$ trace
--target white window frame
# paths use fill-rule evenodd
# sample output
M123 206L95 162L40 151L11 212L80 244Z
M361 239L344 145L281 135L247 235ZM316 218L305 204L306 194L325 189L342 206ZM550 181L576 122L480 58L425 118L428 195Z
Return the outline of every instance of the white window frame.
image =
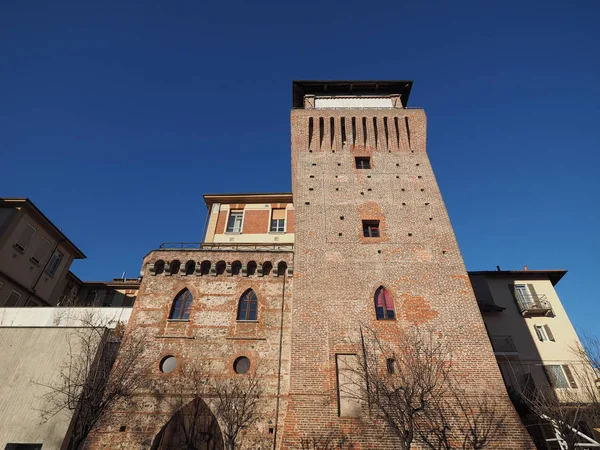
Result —
M45 271L49 276L54 277L62 263L64 258L64 254L61 251L57 250L52 254ZM59 260L55 267L53 268L52 266L53 260L60 255Z
M534 325L534 329L536 333L539 342L550 342L550 340L543 325Z
M237 234L241 234L243 229L243 224L245 213L244 215L244 210L234 210L230 209L229 212L225 226L225 233ZM241 219L239 223L239 231L237 231L234 226L233 231L229 231L229 222L231 218L231 215L235 213L236 214L241 214Z

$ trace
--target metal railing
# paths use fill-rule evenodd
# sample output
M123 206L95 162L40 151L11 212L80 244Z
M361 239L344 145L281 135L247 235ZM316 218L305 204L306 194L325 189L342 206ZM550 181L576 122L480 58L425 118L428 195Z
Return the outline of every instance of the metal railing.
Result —
M293 251L294 247L294 243L258 243L254 244L250 243L212 243L190 242L165 242L160 245L158 249L207 250L225 250L248 251L270 251L274 250L289 251Z
M490 338L494 352L497 353L517 353L517 350L511 336L507 335L495 335L497 336L492 335Z
M535 296L529 293L516 292L516 299L521 313L538 314L536 313L545 314L552 311L552 307L545 294L538 294Z

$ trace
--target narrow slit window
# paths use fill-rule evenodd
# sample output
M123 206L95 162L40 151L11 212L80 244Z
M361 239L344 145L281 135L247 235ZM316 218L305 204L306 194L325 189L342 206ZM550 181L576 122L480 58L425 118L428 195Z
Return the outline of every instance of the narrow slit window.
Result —
M308 130L309 140L308 145L310 150L311 146L313 137L314 128L313 121L313 117L309 118Z
M362 220L363 232L363 236L369 238L376 238L380 237L379 220Z
M334 147L335 129L334 119L332 116L330 119L330 144L332 148Z
M356 141L356 118L354 117L352 117L352 144L355 145Z
M392 296L382 285L377 290L375 294L375 304L376 316L377 320L388 320L395 319L395 314Z
M363 145L366 146L367 144L368 135L367 128L367 119L368 118L364 117L362 119L363 138Z
M394 117L394 121L396 134L397 142L397 146L399 149L399 145L400 135L399 128L398 117Z
M355 157L355 165L357 169L371 169L371 164L370 157Z
M377 147L378 143L378 135L377 118L373 116L374 137L375 141L375 147Z
M257 320L257 297L255 293L252 289L248 289L241 297L239 301L237 319L239 321L252 321Z
M410 142L411 138L410 133L409 122L408 117L405 117L405 122L407 133L407 137L409 146L410 146Z
M342 145L345 145L346 143L346 132L345 123L345 119L343 116L341 119L341 133Z
M323 144L324 132L324 120L321 116L321 118L319 118L319 134L320 132L319 139L319 144L321 148Z
M389 141L388 122L388 118L386 117L383 118L384 130L385 140L385 144L389 149Z

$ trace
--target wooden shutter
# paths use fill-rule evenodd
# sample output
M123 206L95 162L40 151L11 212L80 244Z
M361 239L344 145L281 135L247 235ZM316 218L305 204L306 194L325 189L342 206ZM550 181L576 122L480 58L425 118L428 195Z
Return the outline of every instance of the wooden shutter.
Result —
M540 303L539 298L532 284L527 284L528 289L530 294L531 294L533 301L537 304L539 304Z
M562 367L567 378L571 388L577 388L577 385L574 378L572 373L568 365L563 365Z
M27 226L22 232L16 243L17 246L22 249L25 249L31 240L36 231L36 229L30 224L27 225Z
M273 209L272 212L272 220L277 220L284 219L285 221L286 210L284 209Z
M41 262L46 256L50 249L51 244L48 240L44 238L37 248L32 258L39 264L41 263Z
M547 368L547 366L542 366L544 370L546 376L549 382L552 387L556 387L556 381L551 373Z
M17 305L21 298L21 294L13 290L9 296L5 305L3 306L17 306Z
M551 331L549 326L548 325L544 325L544 328L547 336L550 341L555 341L555 339Z

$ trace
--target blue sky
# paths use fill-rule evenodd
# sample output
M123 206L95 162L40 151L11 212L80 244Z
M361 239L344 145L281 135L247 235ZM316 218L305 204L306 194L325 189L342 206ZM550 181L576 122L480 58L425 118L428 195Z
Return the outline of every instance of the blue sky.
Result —
M465 1L295 2L232 2L1 2L0 16L0 196L30 197L89 257L74 264L73 271L85 280L137 275L143 255L165 241L200 241L205 215L203 192L290 191L289 115L292 79L414 79L410 105L424 107L428 116L428 151L469 270L520 269L524 263L531 269L567 268L569 272L557 288L576 326L591 329L597 326L599 238L600 153L598 149L600 114L600 2Z

